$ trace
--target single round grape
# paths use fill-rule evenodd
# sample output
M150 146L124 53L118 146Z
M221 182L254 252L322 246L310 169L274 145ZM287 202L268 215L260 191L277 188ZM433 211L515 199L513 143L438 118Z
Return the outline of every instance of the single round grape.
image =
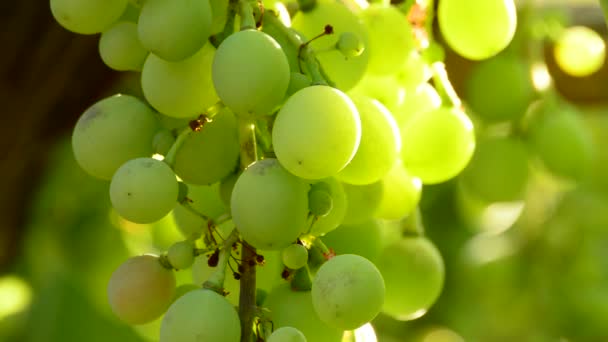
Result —
M363 257L373 262L378 258L383 246L383 236L381 224L377 219L370 219L358 224L344 224L324 235L321 240L329 247L333 249L337 255L348 254L355 254Z
M235 184L231 199L231 212L235 224L244 239L255 248L269 250L279 250L288 246L302 233L306 230L308 210L308 194L309 186L302 180L288 172L279 163L276 159L264 159L249 166L241 175Z
M383 276L386 287L386 295L382 311L387 314L399 320L407 320L414 319L424 314L440 295L444 281L444 265L442 257L436 247L427 239L423 237L405 237L400 240L386 247L382 252L377 263L378 268Z
M157 256L149 255L143 255L130 258L118 267L113 273L110 279L107 290L110 306L115 315L128 324L141 324L153 321L164 313L172 302L175 291L176 280L173 272L163 267Z
M139 157L147 157L153 154L152 140L158 128L158 122L152 110L137 98L126 95L117 95L99 101L85 111L77 122L72 135L72 145L76 161L89 174L98 178L109 180L118 168L127 161Z
M383 76L367 73L355 87L348 92L354 98L361 96L372 98L383 104L391 113L394 109L399 107L403 101L406 95L406 89L398 83L397 79L391 75L387 76Z
M200 214L204 215L213 220L228 212L227 208L222 201L219 194L219 185L217 183L209 186L202 186L188 185L188 192L187 197L190 201L189 205ZM185 208L181 204L177 204L173 210L173 218L178 229L186 239L198 239L201 235L203 231L207 226L208 222L198 215Z
M149 54L142 69L141 80L142 91L147 101L161 113L171 117L180 118L195 118L219 101L213 86L211 75L211 69L213 58L215 54L215 48L208 43L192 56L179 62L172 62L166 61L153 54Z
M268 337L267 342L307 342L307 340L303 333L297 329L292 327L283 327L276 330Z
M361 137L361 124L358 112L352 101L344 93L334 88L320 85L305 88L292 95L284 104L277 115L272 132L272 138L276 155L283 166L290 172L299 177L307 179L319 179L334 176L350 162L358 148Z
M169 249L167 253L167 257L171 265L176 269L180 270L189 268L193 264L194 258L194 244L190 241L181 241L172 245Z
M347 183L361 185L370 184L376 182L389 172L397 159L401 148L401 140L399 131L396 123L390 112L379 102L366 97L353 97L353 100L358 110L361 121L361 138L359 146L356 153L350 162L337 174L337 178L342 181Z
M382 183L380 181L366 185L352 185L343 183L344 192L346 195L346 200L347 206L343 221L344 224L354 224L363 222L374 216L379 206L384 191Z
M167 129L162 129L156 133L153 139L153 148L155 153L165 156L169 151L176 139L172 132Z
M397 160L394 166L389 172L381 181L383 191L378 207L374 214L375 217L388 220L398 220L403 218L410 214L416 207L420 201L422 189L422 181L418 178L411 175L405 168L400 160Z
M143 47L139 41L137 34L137 24L130 22L123 21L115 24L101 35L99 42L99 51L101 58L106 65L115 70L122 71L141 71L144 63L149 52Z
M189 292L177 300L170 306L161 323L160 336L160 342L190 342L194 341L207 342L240 342L241 330L239 317L235 308L223 297L217 293L210 290L202 289Z
M330 178L324 179L316 183L312 184L312 188L321 187L327 191L331 197L332 203L331 210L326 215L317 217L312 226L310 232L311 233L317 236L323 235L339 226L343 221L347 208L347 203L346 196L342 184L334 178Z
M361 16L368 29L369 35L369 46L370 54L368 67L368 71L375 74L384 75L393 74L397 73L405 62L408 56L415 48L416 44L412 27L404 14L394 6L389 6L382 4L372 4L361 12Z
M157 56L167 61L180 61L193 55L204 46L211 33L212 16L209 0L146 0L142 7L138 23L138 30L139 38L143 46Z
M321 189L316 189L312 188L308 195L309 205L309 210L313 215L321 217L327 215L332 209L333 203L331 195L327 190Z
M288 268L293 269L298 269L303 267L306 265L308 258L308 251L303 245L299 244L293 244L282 250L282 258L283 262Z
M137 223L151 223L161 219L171 211L176 203L178 195L178 185L175 175L169 166L165 163L152 158L138 158L129 161L122 165L113 176L110 186L110 198L113 206L120 215L130 221Z
M187 183L198 185L212 184L231 174L237 167L240 149L238 134L237 120L230 110L226 109L213 117L212 121L205 124L199 131L190 133L175 155L175 162L174 169L176 174Z
M53 16L61 26L73 32L83 34L93 34L105 31L115 22L119 19L126 7L128 2L127 0L51 0L50 5Z
M438 19L440 30L448 45L456 52L466 58L474 60L481 60L495 55L504 49L511 41L515 33L517 22L516 7L513 0L443 0L439 2L438 13Z
M374 264L363 257L352 254L344 254L331 258L320 267L313 281L311 291L313 306L320 319L329 325L344 330L353 330L374 319L381 309L384 301L385 293L385 288L382 276Z
M336 48L347 58L351 58L360 56L363 52L365 48L364 44L358 36L352 32L344 32L340 34L340 35L338 40L336 44Z
M403 98L397 107L391 112L393 115L400 129L401 135L404 135L404 128L408 124L410 119L420 114L441 108L442 103L441 98L434 87L428 83L425 82L413 88L407 88L403 97Z
M582 26L576 26L565 29L558 38L554 47L554 57L559 67L569 75L577 77L583 77L588 76L598 71L603 65L605 60L606 52L605 42L599 34L590 28Z
M269 115L273 113L273 109L280 104L286 93L289 84L290 74L288 61L279 44L268 34L255 30L244 30L233 34L223 41L218 48L213 62L212 73L213 83L220 99L239 116L264 115Z
M403 146L401 155L405 168L412 174L421 179L424 184L436 184L452 178L462 171L466 166L473 154L475 146L475 139L473 125L467 115L459 109L442 107L436 110L419 114L412 118L403 130L402 137Z

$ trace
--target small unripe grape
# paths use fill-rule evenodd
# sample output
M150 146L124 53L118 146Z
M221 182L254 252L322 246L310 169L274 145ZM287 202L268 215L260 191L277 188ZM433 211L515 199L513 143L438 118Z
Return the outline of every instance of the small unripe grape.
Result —
M291 327L283 327L276 330L268 337L267 342L307 342L307 340L303 333L299 330L295 328Z
M309 200L309 209L313 215L318 216L324 216L328 214L332 209L333 205L333 201L331 196L329 192L324 190L314 189L309 192L308 196Z
M167 257L172 266L178 270L185 269L189 268L192 264L194 260L194 246L192 242L188 241L181 241L174 244L169 248Z
M555 59L560 68L568 74L573 76L580 77L588 76L599 70L604 63L605 57L605 43L601 36L596 32L589 28L581 26L567 28L558 39L555 46L554 51Z
M336 48L347 58L351 58L360 56L363 52L365 48L364 44L361 40L355 33L351 32L343 32L340 36L336 44Z
M288 268L293 269L299 269L305 266L307 262L308 258L308 251L303 245L297 244L292 244L283 250L282 254L282 258L283 262Z
M99 50L100 56L105 64L114 70L123 71L141 71L144 63L149 52L139 42L136 23L130 22L122 21L117 23L103 33L100 38L99 43Z

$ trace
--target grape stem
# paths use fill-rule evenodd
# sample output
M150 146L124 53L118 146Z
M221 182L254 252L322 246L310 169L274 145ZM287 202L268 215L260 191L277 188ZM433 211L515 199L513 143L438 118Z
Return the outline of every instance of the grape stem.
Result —
M450 104L452 107L461 109L463 108L462 103L448 77L445 65L443 62L436 62L432 64L433 76L433 82L438 92L442 99L442 102L445 103Z
M232 232L224 242L221 249L219 254L219 258L217 268L211 275L207 281L203 284L203 288L212 290L220 294L220 295L224 295L224 283L226 270L226 266L228 265L229 258L232 252L233 245L237 242L239 236L238 232L235 228Z
M403 219L401 227L402 227L402 232L404 236L420 236L424 235L424 227L422 221L422 217L421 212L418 206L409 216Z
M165 164L166 162L173 170L175 163L176 155L178 151L188 137L192 133L192 129L189 127L187 127L181 131L173 144L164 159Z
M256 29L256 25L253 10L248 0L239 0L239 13L241 20L240 25L240 29L243 30L252 29Z

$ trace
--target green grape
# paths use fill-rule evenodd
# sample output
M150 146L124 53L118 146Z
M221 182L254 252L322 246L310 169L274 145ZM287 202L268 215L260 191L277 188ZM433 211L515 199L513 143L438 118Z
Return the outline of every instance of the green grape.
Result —
M110 306L115 315L125 322L134 325L150 322L161 316L167 309L173 300L176 282L174 274L171 270L164 268L161 264L157 256L149 255L143 255L130 258L118 267L113 273L110 279L107 290Z
M200 255L195 258L191 268L193 283L201 287L217 269L217 267L210 267L208 264L208 257L204 255ZM231 272L227 272L224 281L224 290L228 293L225 298L234 305L238 306L240 290L240 281L235 279Z
M353 100L358 110L361 121L361 138L359 146L356 153L353 158L346 167L339 172L336 177L340 180L347 183L361 185L370 184L378 181L391 169L398 157L399 152L401 148L401 139L397 125L391 113L379 102L366 97L354 97Z
M312 83L308 76L298 72L291 72L290 76L290 80L288 86L285 97L286 99L290 97L295 93L300 90L311 85Z
M291 327L298 329L305 335L307 341L322 342L341 342L343 333L342 330L330 326L320 320L313 307L311 295L310 291L293 291L288 283L283 283L272 290L268 295L264 303L264 307L270 311L269 318L273 320L274 328Z
M176 203L178 195L178 185L175 175L169 166L165 163L152 158L137 158L127 162L118 169L112 178L110 186L110 198L113 206L120 215L130 221L137 223L151 223L161 219L171 211Z
M441 255L435 246L427 239L423 237L406 237L386 247L380 255L377 265L384 279L386 287L386 295L382 311L387 314L399 320L409 320L417 318L424 314L440 295L444 281L444 264Z
M307 262L308 258L308 251L303 245L297 244L293 244L282 250L282 258L283 262L288 268L293 269L299 269L305 266Z
M309 205L309 209L312 214L318 217L324 216L331 212L333 204L331 195L329 191L324 189L316 189L313 187L309 192L308 197Z
M212 16L209 0L146 0L142 7L138 23L138 30L139 38L143 46L157 56L167 61L180 61L193 55L205 45L211 33Z
M352 185L343 183L343 186L346 197L347 209L343 221L344 224L354 224L363 222L374 216L378 208L383 195L383 187L381 181L366 185Z
M211 75L211 70L215 49L211 44L207 43L195 54L189 58L178 62L168 62L153 54L149 54L142 69L141 82L143 93L147 101L156 109L163 114L177 118L194 118L203 113L220 100L214 90Z
M346 194L341 183L332 177L322 180L317 183L312 184L312 188L321 188L327 191L330 195L332 204L331 209L327 215L317 217L313 223L313 224L309 232L317 236L320 236L338 227L343 221L347 208Z
M365 49L363 43L359 37L355 34L351 32L345 32L341 33L335 47L347 58L357 57L361 55Z
M241 330L239 317L234 307L222 296L210 290L202 289L189 292L177 300L170 306L161 323L160 336L160 342L190 342L194 341L207 342L240 342Z
M286 247L305 231L308 212L308 184L285 170L276 159L265 159L256 162L247 168L241 175L235 184L231 199L231 212L235 224L244 239L255 248L269 250L279 250Z
M383 237L381 223L375 219L370 219L358 224L345 224L326 234L321 239L328 247L333 249L337 255L348 254L354 254L359 255L373 262L378 258L383 246L382 237Z
M473 155L475 144L475 139L473 125L465 113L458 109L444 107L425 113L418 114L409 121L402 131L402 139L403 147L401 156L405 167L413 175L420 178L424 184L433 184L442 182L452 178L463 170Z
M267 342L307 342L307 340L303 333L299 330L295 328L291 327L283 327L276 330L268 337Z
M152 142L154 152L161 155L166 156L176 139L172 132L167 129L162 129L156 133L153 139L153 144Z
M406 89L398 83L398 80L392 76L380 76L368 73L367 72L361 80L349 93L353 95L353 97L362 96L373 98L383 104L391 112L400 106L406 95Z
M383 192L380 200L379 205L374 214L375 217L388 220L398 220L403 218L410 214L416 207L420 200L422 189L422 183L420 179L409 174L403 165L402 160L397 160L394 166L389 172L381 181Z
M175 162L174 169L177 175L187 183L198 185L203 185L215 183L231 174L237 166L240 150L237 122L235 117L230 110L226 109L213 117L212 121L205 124L200 131L190 133L175 155Z
M158 128L158 122L152 110L137 98L126 95L117 95L102 100L87 109L79 119L74 129L72 137L72 145L76 161L89 174L98 178L109 180L117 169L124 163L131 159L150 156L153 152L152 143L153 138Z
M189 241L181 241L172 245L169 249L167 253L167 257L170 263L175 269L180 270L189 268L193 264L194 258L194 246L193 242Z
M144 63L149 52L143 47L139 41L137 34L137 24L130 22L123 21L115 24L101 35L99 42L99 51L101 58L106 65L115 70L122 71L141 71Z
M188 191L187 198L192 201L189 205L197 212L208 217L213 220L228 212L226 207L220 198L219 189L219 183L208 186L205 185L201 186L188 185ZM208 222L198 215L185 208L181 204L177 204L174 208L172 213L176 226L185 238L190 239L196 239L200 237L203 231L207 226Z
M307 179L319 179L334 176L350 162L358 148L361 137L361 124L358 112L352 101L342 92L334 88L319 85L305 88L292 95L285 103L277 115L272 132L272 139L276 155L280 162L288 171L299 177Z
M320 267L313 281L311 292L313 306L320 319L329 325L344 330L353 330L374 319L381 309L384 301L385 293L385 285L381 274L374 264L363 257L352 254L344 254L331 258Z
M474 113L488 121L499 121L517 119L523 115L534 96L534 90L529 67L522 61L513 56L502 54L493 58L480 62L473 70L466 84L466 97Z
M63 27L73 32L83 34L93 34L102 32L109 28L112 24L118 20L127 6L127 0L51 0L50 5L52 14L56 21Z
M569 75L577 77L583 77L588 76L598 71L603 66L605 59L605 42L599 34L590 28L582 26L574 26L564 30L557 40L554 49L554 57L559 67Z
M432 71L425 59L421 56L419 52L414 50L410 52L406 58L404 63L397 72L395 76L399 84L408 88L415 88L428 81L432 75Z
M528 179L528 155L525 144L514 138L491 138L479 143L471 161L462 174L462 183L476 195L487 201L494 202L503 202L519 200L523 199Z
M382 75L393 74L397 73L405 62L411 52L416 48L416 44L412 27L406 17L397 7L383 4L372 4L361 12L361 16L367 27L369 34L369 48L370 52L368 68L370 73Z
M244 30L233 34L223 41L218 48L213 62L212 73L213 83L220 99L239 116L262 115L271 115L274 109L284 98L289 84L290 74L288 61L279 44L270 36L260 31L254 30Z
M495 55L505 48L512 40L516 29L517 20L516 7L513 0L441 0L438 6L438 19L440 30L448 45L456 52L466 58L474 60L481 60Z
M440 108L442 103L441 99L435 88L430 84L425 82L413 88L408 88L399 104L392 112L402 135L405 134L403 130L411 118L415 117L416 115Z
M230 208L230 201L232 194L233 189L236 182L239 176L239 173L234 173L221 180L220 184L219 191L221 199L224 204L227 208Z
M333 34L312 41L309 45L316 51L324 51L315 55L329 79L341 90L347 91L354 87L366 72L370 54L369 49L365 48L360 56L347 59L336 47L342 33L350 32L358 37L363 43L364 47L368 47L368 32L362 20L342 3L337 1L317 2L317 5L309 12L297 12L292 21L292 28L301 33L306 37L310 39L324 32L324 27L329 24L333 29Z
M217 34L223 31L227 19L228 11L228 5L225 0L209 0L211 8L212 18L211 31L211 35Z

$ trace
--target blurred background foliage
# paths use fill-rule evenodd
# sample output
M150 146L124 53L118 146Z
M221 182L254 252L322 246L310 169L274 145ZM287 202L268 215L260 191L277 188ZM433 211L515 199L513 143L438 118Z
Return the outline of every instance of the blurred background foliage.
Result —
M15 2L3 1L0 6L4 29L0 31L3 52L0 56L0 98L4 104L0 138L2 143L0 189L0 341L27 342L117 341L122 342L154 341L158 333L158 321L135 328L124 327L111 313L106 298L106 287L112 271L130 255L162 252L180 238L170 216L152 225L138 225L122 220L111 210L106 184L83 173L74 161L69 140L71 130L80 113L94 101L115 92L139 94L136 76L113 73L100 62L96 49L96 37L74 35L61 29L52 19L44 0ZM488 206L469 196L457 180L425 188L421 205L427 235L438 245L446 264L446 283L441 297L425 316L411 322L398 322L382 315L373 321L379 341L459 342L464 341L608 341L608 153L608 68L588 77L575 79L561 72L551 57L551 42L539 42L556 90L578 108L591 135L594 151L589 172L575 184L554 179L541 171L533 173L523 202ZM597 1L538 0L532 16L546 24L554 20L589 26L606 38L606 27ZM447 52L448 71L460 95L465 93L465 84L475 64ZM191 283L190 271L177 272L179 283ZM533 30L533 20L519 25L519 30ZM527 44L525 32L515 44ZM522 10L530 2L518 1Z

